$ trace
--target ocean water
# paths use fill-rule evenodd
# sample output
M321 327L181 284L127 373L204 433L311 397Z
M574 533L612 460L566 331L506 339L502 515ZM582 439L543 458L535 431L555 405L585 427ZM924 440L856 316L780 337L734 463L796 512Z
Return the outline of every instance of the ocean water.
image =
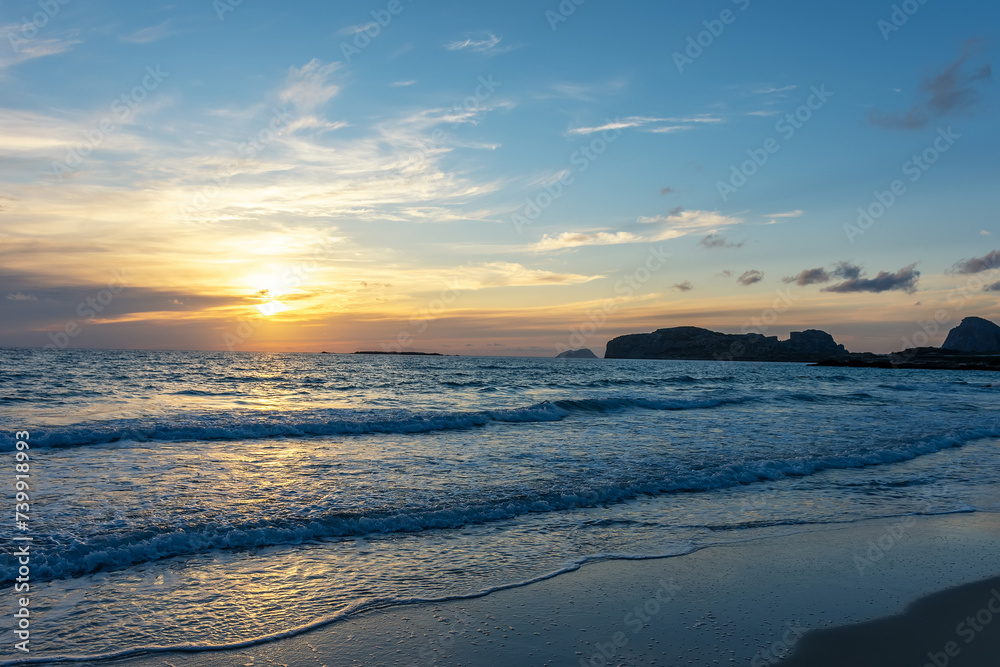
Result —
M31 658L76 657L83 659L171 647L233 646L292 634L372 607L474 594L570 571L598 558L675 557L708 546L826 527L835 523L917 514L1000 511L1000 375L984 373L810 367L802 364L126 351L47 351L0 349L0 460L7 460L9 518L3 525L7 545L14 536L31 536ZM15 431L30 431L30 509L26 531L13 525ZM0 574L10 592L18 564L8 555ZM16 597L11 591L1 602L4 618L12 618ZM5 641L0 660L23 658Z

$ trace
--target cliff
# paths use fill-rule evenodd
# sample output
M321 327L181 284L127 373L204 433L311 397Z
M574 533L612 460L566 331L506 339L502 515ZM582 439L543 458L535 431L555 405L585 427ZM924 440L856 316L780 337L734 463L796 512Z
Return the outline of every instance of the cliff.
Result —
M958 326L951 330L942 347L943 349L970 354L1000 354L1000 326L988 320L977 317L965 317Z
M617 337L608 343L604 358L697 360L781 361L790 362L814 362L847 354L847 350L836 342L828 333L817 330L793 332L788 340L779 341L777 337L751 333L745 334L725 334L696 327L675 327L656 331L648 334L634 334Z

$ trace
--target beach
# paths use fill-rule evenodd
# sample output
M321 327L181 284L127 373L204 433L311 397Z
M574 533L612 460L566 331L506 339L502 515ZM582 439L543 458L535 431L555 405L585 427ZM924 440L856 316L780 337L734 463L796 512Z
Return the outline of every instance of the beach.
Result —
M870 521L704 549L671 559L599 561L558 577L472 599L425 603L366 613L293 638L241 650L192 654L166 653L117 662L122 666L297 665L769 665L919 665L954 641L959 652L947 665L994 667L1000 638L1000 614L970 641L954 632L957 625L986 607L1000 570L995 556L1000 548L1000 515L979 513L931 517ZM923 597L993 577L989 583L952 591L946 605L935 599L932 611L912 604ZM898 535L879 560L859 570L857 557L866 558L872 544L886 543L886 536ZM875 632L843 626L892 616L893 626ZM824 645L823 658L798 659L794 650ZM837 641L830 647L820 629L838 628Z

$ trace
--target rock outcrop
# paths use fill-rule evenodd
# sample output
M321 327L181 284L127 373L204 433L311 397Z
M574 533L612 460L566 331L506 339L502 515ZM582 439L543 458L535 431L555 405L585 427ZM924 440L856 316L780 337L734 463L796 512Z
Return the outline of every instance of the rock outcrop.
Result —
M725 334L696 327L675 327L656 331L652 333L621 336L608 342L605 358L697 360L779 361L796 362L815 362L847 354L847 350L836 342L828 333L817 330L793 332L787 341L779 341L777 337L753 333L743 334Z
M968 354L1000 354L1000 326L988 320L978 317L965 317L958 326L951 330L942 347L946 350L952 350Z
M598 358L596 354L589 349L585 348L582 348L577 350L567 350L558 354L556 358L567 358L590 359L594 359Z

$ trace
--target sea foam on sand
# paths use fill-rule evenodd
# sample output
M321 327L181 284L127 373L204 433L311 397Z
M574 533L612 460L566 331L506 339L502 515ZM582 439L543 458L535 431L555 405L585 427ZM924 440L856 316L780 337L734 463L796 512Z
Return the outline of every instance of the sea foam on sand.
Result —
M915 518L900 535L900 518L869 521L703 549L686 555L652 560L612 560L595 562L561 576L475 598L374 610L302 635L241 650L207 653L150 655L116 663L120 665L237 666L252 664L325 665L692 665L771 665L791 657L789 664L913 665L911 653L930 665L946 656L953 667L997 666L976 656L998 654L990 648L1000 635L1000 615L966 644L967 634L953 637L963 655L949 656L942 638L952 635L965 615L975 617L987 601L975 587L955 588L1000 575L1000 514L980 513ZM937 614L934 606L915 600L949 588L948 604ZM827 662L800 662L795 651L808 651L819 645ZM856 565L880 541L890 547L863 569ZM877 620L894 626L851 628L842 626ZM854 650L849 662L838 662L837 647ZM833 643L820 628L841 633Z

